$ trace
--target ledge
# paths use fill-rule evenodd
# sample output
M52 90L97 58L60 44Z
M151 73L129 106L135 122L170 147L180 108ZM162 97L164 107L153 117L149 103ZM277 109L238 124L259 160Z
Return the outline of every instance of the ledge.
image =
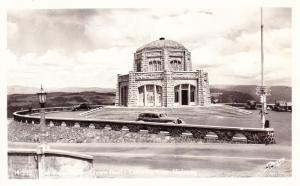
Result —
M266 129L260 128L256 128L240 127L220 126L205 125L185 124L171 124L167 123L149 122L130 121L118 120L113 120L93 119L70 118L50 117L46 117L46 121L62 121L83 122L99 123L116 124L132 124L140 126L146 126L144 125L153 126L162 126L178 128L178 127L183 128L196 128L203 129L203 128L207 129L228 130L248 131L267 132L272 132L275 130L272 128L264 128ZM14 116L20 117L26 119L40 119L40 117L39 116L21 115L20 112L28 112L28 110L24 111L18 111L13 113ZM65 109L65 107L55 107L55 109L60 108ZM50 109L52 108L47 108Z
M56 155L67 156L75 158L84 159L93 160L94 157L93 156L84 154L71 152L67 151L51 149L45 149L44 152L45 155L50 154ZM8 149L8 154L38 154L38 150L36 149L25 149L21 148L19 149Z

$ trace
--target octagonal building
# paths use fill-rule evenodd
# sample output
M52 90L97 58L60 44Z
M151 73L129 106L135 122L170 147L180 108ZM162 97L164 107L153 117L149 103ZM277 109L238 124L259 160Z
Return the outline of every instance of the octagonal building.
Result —
M210 91L209 87L208 74L202 70L193 71L191 60L191 53L181 44L177 42L163 38L149 43L141 47L134 53L133 69L134 70L125 75L118 75L118 79L115 106L142 107L167 107L190 106L205 106L210 104Z

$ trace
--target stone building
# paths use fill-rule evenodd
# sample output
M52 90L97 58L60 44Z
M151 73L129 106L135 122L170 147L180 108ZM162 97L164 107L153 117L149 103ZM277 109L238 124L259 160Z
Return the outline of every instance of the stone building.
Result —
M160 38L160 39L149 43L139 48L134 54L133 69L134 70L125 75L118 75L118 79L115 105L120 106L137 107L141 106L152 107L166 107L189 106L197 105L202 106L209 105L211 101L210 96L210 91L209 87L208 74L202 70L193 71L191 60L191 53L181 44L177 42Z

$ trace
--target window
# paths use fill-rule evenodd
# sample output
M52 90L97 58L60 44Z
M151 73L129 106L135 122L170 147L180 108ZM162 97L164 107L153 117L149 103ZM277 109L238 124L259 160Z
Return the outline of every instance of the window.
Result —
M180 88L187 90L188 90L189 86L189 84L183 84L181 85L182 87Z
M195 102L195 86L190 85L190 102Z
M147 105L149 106L153 106L154 102L154 85L146 85L146 92L147 90L146 95L147 103L151 105Z
M152 114L152 118L158 118L160 117L156 114Z
M139 61L137 61L137 72L141 72L141 62Z
M158 71L162 71L162 66L160 61L157 62L158 68L157 72Z
M154 71L161 71L162 69L162 65L160 61L157 61L153 60L155 61L150 61L149 64L148 71L151 71L149 72Z
M179 71L182 70L181 61L177 60L173 60L170 62L171 68L171 70L175 71Z
M176 86L174 90L175 94L175 98L174 102L177 103L179 102L179 87L181 85Z
M164 112L163 114L158 115L161 117L166 117L167 116Z
M149 70L150 72L153 71L153 63L151 62L149 62Z

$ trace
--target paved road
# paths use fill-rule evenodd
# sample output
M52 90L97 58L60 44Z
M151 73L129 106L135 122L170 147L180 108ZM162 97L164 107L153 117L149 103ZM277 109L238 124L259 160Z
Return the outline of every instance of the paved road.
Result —
M262 172L266 163L280 159L285 158L287 162L291 162L291 147L278 145L256 145L234 144L137 144L133 143L127 144L112 144L108 143L104 144L71 144L58 143L54 144L49 144L51 148L89 154L94 156L94 166L97 171L98 177L154 177L169 176L178 177L182 176L186 177L226 176L255 176ZM9 148L35 148L36 144L28 143L9 143Z

